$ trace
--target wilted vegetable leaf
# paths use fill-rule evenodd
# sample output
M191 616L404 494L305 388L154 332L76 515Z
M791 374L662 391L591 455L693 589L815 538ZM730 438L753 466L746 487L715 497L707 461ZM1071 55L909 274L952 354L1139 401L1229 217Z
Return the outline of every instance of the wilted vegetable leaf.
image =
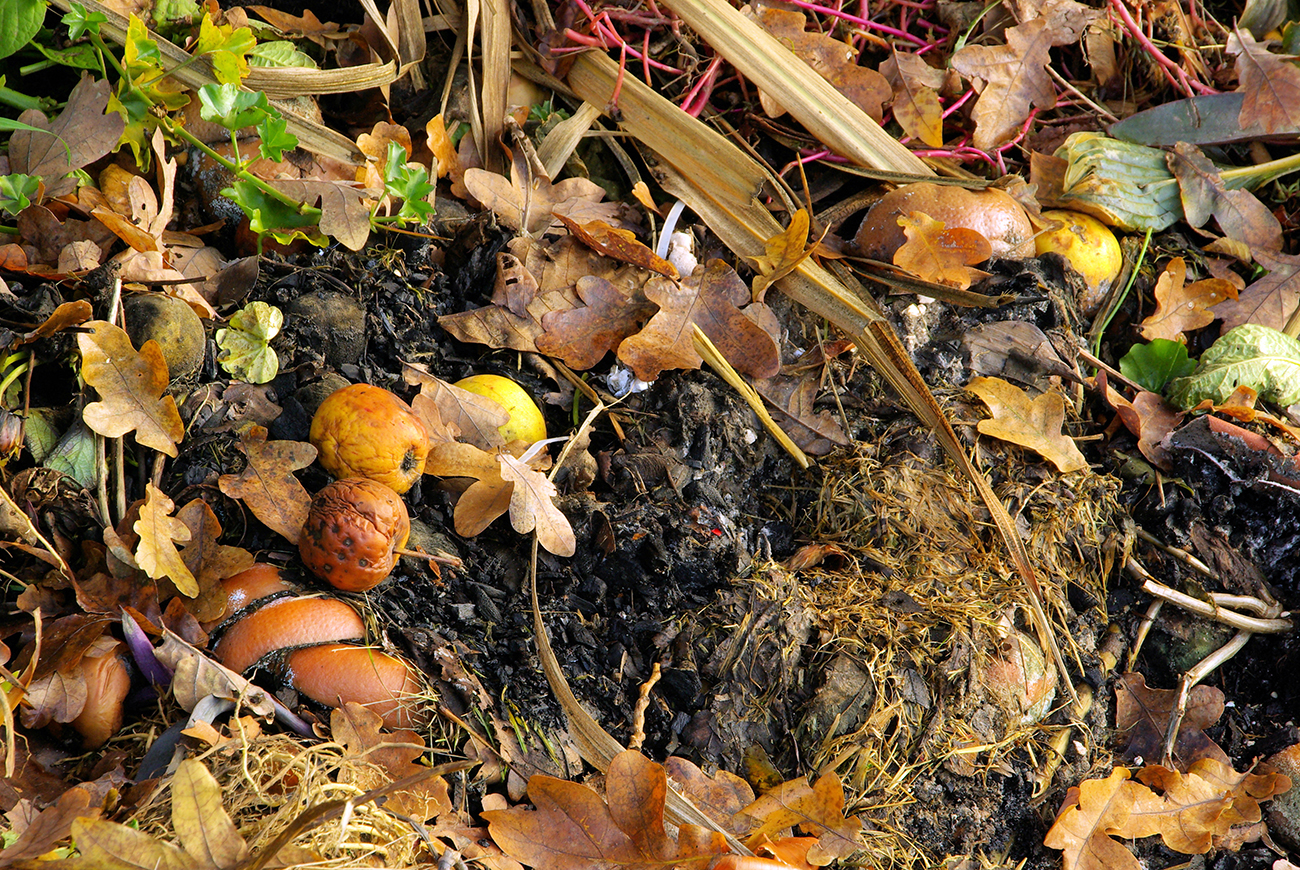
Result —
M260 521L296 545L307 517L311 496L294 475L294 471L308 466L316 457L317 449L309 443L290 441L267 442L267 429L252 425L242 436L239 447L248 459L242 473L222 475L218 480L219 487L225 495L241 500Z
M1056 105L1056 90L1047 72L1053 38L1047 20L1036 18L1005 30L1007 45L967 45L950 57L950 66L966 77L986 82L973 110L976 127L973 143L979 149L993 148L1011 139L1028 117L1032 106L1048 110Z
M510 502L510 515L513 528L522 535L536 530L539 544L549 552L562 556L572 556L576 550L576 539L569 521L553 502L559 491L545 475L512 456L503 453L498 455L501 479L513 484Z
M173 397L162 395L169 382L165 358L156 341L147 341L137 353L125 331L107 321L89 321L77 338L82 357L82 377L99 392L100 400L87 405L83 412L83 421L94 431L106 437L118 438L134 430L137 442L172 457L177 455L177 444L184 435L184 428Z
M1268 327L1281 331L1300 301L1300 256L1283 254L1261 250L1253 250L1252 254L1257 262L1268 270L1267 274L1241 291L1237 299L1225 301L1214 307L1214 314L1223 320L1222 331L1226 332L1247 323Z
M971 267L976 263L987 261L992 255L991 243L980 232L960 227L945 230L945 224L919 212L912 212L896 219L908 240L894 253L894 264L924 280L964 289L980 278L987 277L988 273Z
M1236 288L1225 279L1209 278L1185 286L1186 268L1184 259L1176 256L1168 265L1157 281L1155 292L1157 310L1142 321L1142 335L1149 340L1161 339L1178 340L1186 333L1209 325L1217 316L1209 308L1227 299L1236 298Z
M1046 392L1031 400L1023 390L1001 379L978 377L966 384L966 389L978 395L990 408L994 418L979 421L977 428L981 433L1031 449L1052 462L1062 473L1086 469L1087 462L1071 438L1063 433L1064 413L1064 398L1057 392Z
M176 505L150 482L146 486L146 500L140 508L140 516L133 527L139 539L135 555L137 564L152 579L168 578L180 593L190 598L196 597L200 591L197 581L175 546L175 542L187 543L191 537L191 532L180 519L170 516Z
M283 324L283 313L276 307L261 301L254 301L231 316L229 328L218 329L215 334L216 341L222 352L218 360L229 374L253 384L265 384L274 379L278 372L278 354L269 344L279 332Z
M1169 400L1180 407L1190 408L1207 399L1217 404L1225 402L1239 386L1248 386L1256 390L1260 398L1285 407L1300 401L1300 342L1276 330L1267 327L1248 324L1233 329L1219 338L1202 356L1196 370L1190 376L1173 380L1169 385Z
M1153 393L1161 393L1169 380L1190 375L1196 369L1196 360L1190 360L1185 343L1157 337L1148 344L1134 344L1119 362L1123 375Z

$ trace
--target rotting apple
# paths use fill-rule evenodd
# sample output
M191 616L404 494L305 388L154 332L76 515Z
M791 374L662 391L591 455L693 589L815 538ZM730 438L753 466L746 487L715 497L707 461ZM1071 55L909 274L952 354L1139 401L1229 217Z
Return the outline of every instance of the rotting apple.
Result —
M904 185L886 194L871 207L855 235L854 246L862 256L892 262L893 254L908 240L897 219L917 211L943 223L946 229L963 228L979 232L991 243L993 257L1022 258L1034 256L1033 227L1023 206L1009 194L999 189L968 190L961 187L922 182Z
M1095 314L1123 267L1123 253L1119 243L1111 229L1093 216L1068 210L1048 210L1041 213L1045 220L1060 222L1060 226L1040 233L1035 240L1036 251L1040 255L1050 252L1060 254L1084 279L1086 287L1079 300L1079 308L1087 317Z
M321 465L337 478L363 477L380 482L399 494L405 493L422 474L429 447L427 430L420 419L402 399L387 390L367 384L354 384L334 392L322 402L311 422L309 440L317 448Z
M531 444L545 439L547 435L545 422L542 412L527 391L516 382L503 376L491 374L478 374L459 380L454 386L492 400L502 407L509 415L509 420L498 428L505 442L522 441Z
M404 547L411 531L409 516L401 497L389 487L375 480L354 477L337 481L324 488L313 498L299 543L299 551L305 565L317 576L339 589L350 591L363 591L372 588L389 576L397 561L397 551Z

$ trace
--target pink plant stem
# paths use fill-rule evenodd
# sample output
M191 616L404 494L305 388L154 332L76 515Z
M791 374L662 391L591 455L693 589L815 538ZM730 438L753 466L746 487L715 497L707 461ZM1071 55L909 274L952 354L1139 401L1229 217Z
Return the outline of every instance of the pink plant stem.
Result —
M874 30L903 39L917 45L926 45L925 41L901 30L885 25L870 21L866 19L840 10L834 9L804 0L788 0L792 5L820 14L838 18L868 30Z
M642 57L642 63L644 80L647 85L653 86L651 76L649 63L648 59L650 55L650 30L646 29L643 36Z
M719 56L713 58L710 62L704 73L688 93L681 105L682 110L694 117L698 117L708 103L723 59Z
M1213 89L1198 82L1191 81L1182 68L1167 57L1163 53L1143 32L1121 0L1110 0L1110 6L1119 17L1130 34L1147 53L1172 76L1177 79L1177 83L1170 81L1176 88L1181 86L1184 94L1189 98L1194 96L1194 90L1204 93L1217 93Z
M972 97L976 94L973 89L968 89L960 98L949 107L943 111L942 118L945 119L959 108Z

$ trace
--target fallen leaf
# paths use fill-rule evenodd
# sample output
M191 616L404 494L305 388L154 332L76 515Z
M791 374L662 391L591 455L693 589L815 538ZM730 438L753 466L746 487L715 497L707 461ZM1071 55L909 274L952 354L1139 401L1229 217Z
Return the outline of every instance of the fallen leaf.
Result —
M555 215L573 235L593 250L612 259L629 264L675 279L679 277L676 267L636 239L636 235L629 230L612 227L603 221L595 220L581 224L562 214Z
M184 428L173 397L162 395L168 384L167 366L161 350L155 341L147 340L137 353L125 331L107 321L89 321L77 338L82 357L82 378L100 394L100 401L90 403L83 411L83 420L94 432L114 439L134 431L137 442L172 457L177 456L177 444L184 435Z
M296 545L307 517L311 496L294 475L294 471L308 467L316 457L318 451L311 444L291 441L267 441L267 429L253 425L243 433L239 446L248 459L245 468L238 474L224 474L218 480L219 489L226 495L241 500L257 519L290 542Z
M140 517L132 527L139 537L135 555L137 564L152 579L168 578L182 595L194 599L199 593L198 582L175 547L176 542L186 543L191 539L191 532L181 520L170 515L175 508L173 501L150 482L146 482L146 499L140 509Z
M1225 300L1214 307L1214 315L1223 321L1221 334L1245 324L1255 324L1281 331L1300 302L1300 256L1255 249L1252 253L1256 261L1269 272L1238 293L1238 298Z
M1244 189L1228 190L1214 165L1196 146L1179 141L1166 156L1168 168L1178 182L1181 200L1187 221L1194 227L1201 227L1213 215L1225 236L1248 245L1253 250L1280 251L1282 246L1282 230L1280 222L1254 194Z
M946 71L932 67L922 57L912 53L900 53L895 49L881 67L881 72L893 86L892 113L906 134L920 140L930 147L938 148L943 146L943 123L942 108L938 94L948 75Z
M333 180L301 180L276 178L268 181L276 189L309 206L318 206L322 212L318 225L321 232L334 238L354 252L361 250L370 234L370 210L373 202L368 191L348 182Z
M509 507L512 526L520 535L536 531L539 544L549 552L561 556L573 556L576 550L576 539L569 521L554 503L559 491L545 475L512 456L503 453L498 455L501 479L513 484Z
M629 366L640 380L653 381L664 369L690 369L699 367L703 361L694 349L692 325L698 325L730 363L739 371L753 377L771 377L780 370L780 354L775 342L766 331L745 316L738 306L750 300L750 290L734 271L722 261L715 260L696 268L693 274L679 282L656 276L645 284L645 296L660 308L640 332L622 342L618 349L618 358Z
M754 801L755 797L753 790L744 779L720 768L711 776L704 773L698 766L686 759L671 755L664 763L665 772L672 787L698 807L713 820L722 826L728 824L732 817Z
M607 353L616 349L623 340L635 334L652 314L654 306L643 298L630 298L608 280L595 276L586 276L579 279L575 287L576 292L585 304L572 310L549 312L542 317L542 325L546 331L535 340L538 352L559 358L574 369L585 370L595 366Z
M356 702L348 702L330 714L330 732L333 740L343 746L345 755L357 759L361 764L345 768L347 783L365 791L395 782L427 768L415 762L425 753L425 740L416 732L405 728L385 733L382 729L382 716ZM385 802L385 808L423 823L453 809L446 780L441 777L432 777L407 788L389 792Z
M754 301L763 301L767 288L789 274L810 255L813 247L808 245L810 218L807 210L801 208L791 216L789 225L781 232L765 241L765 254L749 258L759 273L754 279L752 297Z
M924 280L964 289L990 273L973 268L973 264L987 261L992 255L992 247L988 239L977 231L959 227L945 230L945 224L919 212L912 212L897 219L898 225L902 227L907 240L893 255L894 264Z
M383 121L375 122L370 132L360 134L356 140L358 149L366 156L366 163L357 169L355 181L363 188L383 189L389 142L398 144L409 157L413 152L410 131L404 126Z
M1235 69L1238 79L1238 91L1244 95L1237 119L1242 130L1247 130L1258 124L1265 133L1292 132L1300 128L1300 70L1290 59L1270 53L1266 47L1256 42L1249 31L1234 28L1227 41L1226 51L1235 56Z
M465 169L464 184L469 193L495 214L505 226L535 237L557 224L557 215L563 215L578 223L601 220L616 226L621 224L622 208L616 203L604 203L605 190L590 180L579 177L569 178L554 184L544 178L530 178L526 162L522 157L522 149L516 149L520 152L512 164L510 178L478 168Z
M950 66L964 76L985 82L972 112L977 127L972 141L976 148L991 149L1013 138L1030 114L1031 106L1045 110L1056 106L1056 89L1046 70L1050 60L1049 51L1054 42L1052 32L1044 18L1036 18L1007 29L1005 33L1007 44L999 46L967 45L951 55Z
M275 708L269 695L246 679L213 660L205 653L164 626L162 644L153 650L155 657L173 672L171 692L177 703L187 711L192 711L199 701L210 696L236 701L244 708L267 720L274 716Z
M1262 815L1258 802L1290 789L1290 779L1277 773L1256 774L1235 772L1228 763L1212 758L1203 758L1194 763L1186 773L1154 765L1143 768L1138 777L1143 783L1162 792L1163 803L1158 807L1149 802L1134 811L1129 828L1131 837L1159 833L1166 847L1184 854L1204 854L1214 847L1217 839L1227 836L1234 826L1258 822Z
M346 39L348 35L346 31L341 31L338 25L332 22L322 23L310 9L304 9L303 14L299 17L262 5L251 5L244 8L257 14L286 36L301 36L324 48L330 47L328 42Z
M1141 865L1133 854L1112 836L1125 827L1136 803L1149 797L1150 791L1130 780L1128 770L1117 766L1105 780L1086 780L1068 791L1060 812L1044 840L1046 847L1063 851L1063 870L1140 870Z
M845 816L843 787L838 777L832 771L824 774L811 786L802 778L783 783L766 792L734 816L731 824L751 850L786 828L796 827L806 834L818 836L818 845L808 852L808 861L820 867L836 859L842 859L861 848L860 835L862 824L859 818Z
M1105 400L1115 410L1122 424L1134 435L1138 437L1138 447L1143 456L1155 466L1167 472L1172 470L1172 457L1167 448L1163 446L1165 440L1181 423L1185 415L1167 402L1159 395L1145 390L1138 393L1131 402L1106 382L1103 373L1098 376Z
M1058 392L1046 392L1031 400L1027 393L1008 382L995 378L975 377L966 385L966 389L978 395L990 408L994 418L978 421L978 432L1033 450L1050 461L1064 474L1088 468L1086 460L1073 441L1062 430L1065 406L1063 397Z
M171 787L173 828L184 849L200 867L215 870L233 870L249 857L249 849L223 806L221 787L202 762L194 758L188 758L181 762L172 777Z
M1141 758L1158 760L1170 719L1177 704L1178 691L1148 688L1141 673L1126 673L1115 680L1116 714L1115 727L1122 744L1121 755L1130 760ZM1184 771L1201 758L1213 758L1225 764L1229 763L1228 755L1204 733L1219 720L1224 711L1224 693L1220 690L1208 685L1197 685L1188 694L1185 711L1171 752L1176 766Z
M815 410L815 399L820 387L821 377L817 370L800 376L778 375L771 379L756 379L753 386L768 404L777 423L806 454L823 457L837 448L853 443L844 432L839 420L830 410Z
M101 813L100 806L90 806L91 795L85 788L71 787L62 793L54 804L46 807L30 821L18 837L0 853L0 865L7 867L26 861L36 861L54 849L69 836L74 822L79 818L98 819Z
M425 129L427 145L434 158L435 167L434 177L440 179L447 176L458 168L456 149L451 139L442 115L438 114L426 123Z
M188 606L195 618L202 622L220 618L225 611L226 597L219 582L255 564L254 554L242 548L218 543L222 530L221 524L209 505L201 499L195 498L182 507L175 516L190 532L189 544L180 551L181 558L196 580L198 591L195 601Z
M852 46L825 33L806 30L806 17L801 11L760 7L751 17L845 96L877 122L883 120L882 106L892 95L887 81L879 72L857 64L857 53ZM760 94L764 109L770 117L780 117L786 110L765 94Z
M501 404L488 397L461 388L432 376L422 377L420 394L431 399L436 409L443 431L448 427L456 432L456 439L475 446L484 451L489 451L504 445L504 440L498 428L509 421L509 414ZM426 473L450 476L446 472L430 471L432 456L426 462Z
M1237 290L1230 282L1217 278L1209 278L1185 285L1186 265L1182 257L1174 257L1158 278L1155 293L1157 304L1156 311L1142 321L1141 333L1148 340L1160 339L1185 341L1184 334L1209 325L1217 315L1210 308L1225 300L1237 298Z
M122 116L116 112L106 112L111 89L107 81L94 79L84 74L68 96L62 112L51 122L38 109L30 109L19 115L18 121L42 131L15 130L8 141L9 172L38 176L44 181L46 199L52 199L75 190L79 182L71 173L101 158L116 146L125 126Z
M104 820L83 818L75 820L72 825L72 836L78 850L80 860L97 870L196 870L193 857L177 847L128 826Z

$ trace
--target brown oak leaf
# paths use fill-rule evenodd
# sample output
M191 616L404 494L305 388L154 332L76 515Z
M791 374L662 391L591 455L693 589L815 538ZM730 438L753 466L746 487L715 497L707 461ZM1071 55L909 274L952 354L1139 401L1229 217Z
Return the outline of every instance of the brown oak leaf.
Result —
M555 215L573 235L593 250L612 259L627 263L670 278L679 278L677 268L639 241L632 231L613 227L601 220L595 220L580 224L563 214Z
M815 246L809 246L808 241L811 220L806 209L801 208L791 216L789 225L781 232L765 241L765 254L750 258L759 273L754 279L753 298L755 302L762 302L769 287L790 273L810 255Z
M537 338L536 345L539 352L559 358L574 369L583 370L593 367L610 351L615 350L623 340L636 333L652 314L654 306L644 298L628 297L614 284L602 277L586 276L578 280L575 290L585 304L572 310L549 312L542 317L542 324L546 332Z
M1291 785L1289 778L1276 773L1238 773L1227 762L1214 758L1204 758L1195 762L1186 773L1156 765L1147 766L1138 775L1139 780L1162 793L1162 804L1157 807L1150 802L1134 809L1127 835L1137 837L1158 833L1167 847L1183 854L1204 854L1214 847L1217 840L1227 836L1234 826L1259 822L1262 816L1259 802L1289 789Z
M185 505L177 512L176 519L183 523L190 533L189 543L180 551L180 556L195 578L198 589L196 600L190 604L189 611L201 622L220 618L225 609L226 597L220 586L220 581L253 565L255 561L253 554L242 548L218 543L222 530L219 520L209 505L197 497Z
M82 419L92 430L106 437L117 438L134 431L137 442L172 457L177 456L177 444L184 435L184 427L173 396L163 394L169 382L166 361L157 343L149 339L137 353L124 330L106 321L89 321L77 337L82 359L82 378L99 392L100 400L86 405Z
M697 324L734 368L753 377L771 377L780 370L780 355L776 343L768 333L744 315L738 306L750 300L750 290L736 273L722 261L715 260L706 265L698 266L692 275L679 282L657 276L645 284L645 296L660 308L641 331L619 344L618 357L643 381L653 381L664 369L697 369L703 361L694 348L692 326Z
M1222 320L1221 334L1243 324L1258 324L1282 331L1287 321L1300 302L1300 256L1257 250L1253 252L1255 260L1269 272L1241 291L1236 299L1229 299L1214 306L1214 315Z
M1258 124L1268 134L1279 132L1292 133L1300 129L1300 69L1289 59L1269 52L1266 47L1256 42L1249 31L1235 29L1228 37L1226 50L1236 58L1235 67L1239 82L1237 90L1244 95L1238 118L1241 129L1246 131Z
M183 521L171 515L175 507L174 502L151 483L146 483L146 497L133 528L139 539L135 554L136 564L152 579L168 578L179 592L189 598L195 598L200 590L198 582L175 546L175 542L188 543L192 534Z
M1044 840L1046 847L1063 851L1063 867L1067 870L1140 870L1141 865L1133 854L1113 837L1126 829L1135 805L1152 802L1153 794L1143 786L1132 781L1128 770L1117 766L1105 780L1091 779L1069 789L1059 814Z
M498 455L501 479L513 485L510 501L510 517L513 528L522 535L536 531L539 544L549 552L561 556L572 556L576 550L576 538L568 520L554 503L559 491L546 476L515 457L503 453Z
M1148 688L1141 673L1125 673L1116 680L1116 729L1123 744L1120 752L1126 759L1155 758L1161 753L1170 718L1177 704L1178 691ZM1230 761L1226 753L1204 732L1219 720L1224 711L1225 696L1221 690L1208 685L1197 685L1188 694L1185 711L1171 753L1175 764L1181 769L1187 769L1196 761L1203 758L1214 758L1226 764Z
M71 173L103 157L116 146L124 128L124 118L116 111L106 112L111 90L109 83L84 74L69 95L63 110L51 123L39 109L25 110L17 120L39 130L14 130L9 141L9 172L38 176L44 181L46 199L75 191L78 181Z
M575 177L554 183L542 177L532 177L522 149L516 149L510 178L478 168L465 169L464 184L469 193L497 216L504 226L535 237L557 224L556 216L561 214L579 223L598 220L617 226L622 225L621 216L624 208L617 203L604 203L605 190L587 178Z
M966 384L966 389L978 395L990 408L994 418L979 421L977 427L979 432L1032 450L1050 461L1063 473L1081 470L1088 468L1086 460L1072 439L1062 431L1065 406L1063 397L1058 392L1046 392L1032 399L1021 389L999 378L976 377Z
M938 148L943 146L943 125L942 108L938 94L948 75L946 71L932 67L919 55L894 51L881 67L881 72L893 86L892 113L907 134L920 140L931 147Z
M1141 332L1144 338L1151 340L1158 338L1185 342L1184 334L1209 325L1218 314L1209 309L1225 300L1237 298L1237 288L1225 279L1213 278L1203 279L1189 285L1185 284L1186 264L1182 257L1172 259L1157 280L1155 294L1157 310L1142 321Z
M905 216L900 216L897 221L908 240L894 253L894 264L924 280L964 289L990 273L973 268L973 264L987 261L992 255L991 242L978 231L959 227L945 230L945 224L919 212L912 212Z
M340 778L346 777L346 782L365 791L395 782L427 769L416 762L424 753L424 740L417 732L407 729L382 731L382 716L364 706L350 701L333 711L330 718L330 732L333 739L344 747L344 754L363 762L341 770ZM389 809L422 823L452 810L447 782L440 776L426 779L406 788L389 792L384 805Z
M1097 381L1102 390L1106 402L1115 409L1120 422L1134 435L1138 437L1138 447L1143 456L1156 467L1166 471L1172 470L1172 458L1167 448L1163 446L1164 439L1174 431L1186 415L1172 406L1159 395L1145 390L1139 392L1131 402L1108 383L1103 372L1098 375Z
M811 787L802 777L783 783L768 791L732 818L733 829L741 832L745 843L752 849L775 837L784 828L797 827L805 833L818 838L818 844L808 852L808 862L820 866L845 857L861 848L860 835L863 823L856 817L846 817L844 813L845 800L842 784L833 772L824 773Z
M293 544L297 543L308 514L311 497L292 472L310 465L317 455L317 449L309 443L290 441L267 441L267 429L251 425L243 434L239 446L248 459L245 468L238 474L224 474L217 480L221 492L232 498L240 499L258 520Z
M982 80L984 84L972 112L976 125L972 144L981 149L993 148L1013 138L1030 113L1032 105L1045 110L1056 106L1056 90L1046 70L1050 60L1049 51L1054 42L1052 32L1044 18L1036 18L1005 30L1007 44L1000 46L968 45L954 53L950 60L951 67L968 78Z

